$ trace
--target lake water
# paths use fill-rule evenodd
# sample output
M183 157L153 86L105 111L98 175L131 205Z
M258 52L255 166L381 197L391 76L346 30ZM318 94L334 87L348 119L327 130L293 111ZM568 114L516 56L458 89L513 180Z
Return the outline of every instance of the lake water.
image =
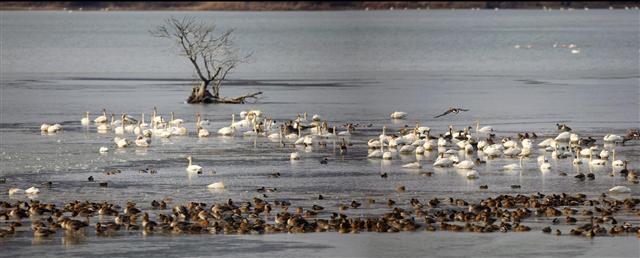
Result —
M367 159L366 141L378 135L384 123L392 132L418 121L438 135L451 123L458 128L472 125L475 120L495 128L499 137L532 131L546 137L556 135L555 123L566 123L582 136L595 136L602 149L602 136L608 133L622 134L640 124L640 14L635 10L544 11L540 10L416 10L408 11L269 12L0 12L0 174L8 183L0 184L1 200L27 199L7 196L9 187L25 188L52 180L53 188L43 188L37 198L44 201L106 200L124 204L129 199L148 209L150 201L172 196L175 203L193 201L247 200L259 194L254 190L262 186L278 188L268 200L287 199L303 207L316 203L329 207L371 197L381 200L392 198L407 203L410 198L458 197L472 200L502 194L549 192L585 193L593 197L616 185L630 186L633 198L640 196L640 188L619 177L608 177L608 171L596 171L596 180L581 182L558 172L577 173L570 160L551 160L553 171L541 174L534 158L525 159L522 173L497 171L515 159L497 158L478 168L480 180L467 180L463 171L431 168L436 152L421 156L397 154L391 162ZM456 234L444 232L383 235L364 233L336 237L336 233L250 236L182 236L178 237L127 235L107 239L90 236L82 240L34 241L27 229L14 238L0 239L4 255L88 256L96 253L128 257L152 250L163 256L392 256L465 255L502 256L639 256L638 241L635 236L586 239L567 236L550 236L539 233L544 224L532 221L533 233ZM184 15L218 23L221 28L235 28L235 39L240 50L254 52L250 63L240 66L222 90L222 95L233 96L260 90L265 96L253 105L189 105L184 103L195 75L188 63L177 56L171 42L151 37L148 32L168 17ZM293 119L297 113L319 114L338 126L346 122L374 125L355 130L348 154L340 156L333 141L326 146L300 150L303 159L292 163L288 157L295 148L260 138L214 136L199 140L194 134L194 112L202 112L211 132L229 124L232 113L258 108L277 120ZM111 113L150 114L154 105L165 118L171 112L187 121L190 137L154 138L151 147L113 150L113 133L97 134L94 126L87 128L79 124L84 111L91 111L94 118L103 107ZM622 146L606 146L618 150L617 159L628 159L632 168L639 166L640 148L637 140ZM418 159L424 160L424 171L436 172L430 178L400 166ZM63 124L63 133L41 136L39 128L43 122ZM206 173L190 177L184 170L188 154ZM352 216L386 213L384 205L347 211ZM432 119L450 106L469 108L469 112ZM410 113L407 120L391 121L388 115L396 109ZM204 186L223 180L228 189L210 192ZM151 165L159 170L157 175L138 174L137 170ZM88 176L110 183L109 189L86 182ZM108 176L102 173L109 168L122 168L123 174ZM110 153L99 155L99 146L110 146ZM572 44L581 50L576 54L563 45ZM328 155L330 164L321 166L318 160ZM407 192L395 193L398 185L406 185ZM266 178L276 170L283 175L279 178ZM629 216L627 220L638 225L638 216ZM320 193L328 197L324 202L314 199ZM380 179L379 172L389 172L389 179ZM510 189L511 184L522 184L522 189ZM487 183L489 190L477 189Z

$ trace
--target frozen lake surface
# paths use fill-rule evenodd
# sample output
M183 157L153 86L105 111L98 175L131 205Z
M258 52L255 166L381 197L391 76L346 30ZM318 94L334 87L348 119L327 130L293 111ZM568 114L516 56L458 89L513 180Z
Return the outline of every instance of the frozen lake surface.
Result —
M412 196L424 200L449 197L477 200L502 194L581 193L594 197L616 185L630 186L634 199L640 197L640 188L621 177L609 177L610 168L594 170L595 181L577 181L573 174L591 171L587 165L574 167L569 159L550 159L552 171L540 173L535 156L525 159L522 172L502 172L499 168L518 159L498 157L477 168L481 179L467 180L466 171L431 167L438 151L417 156L396 154L390 162L367 159L367 139L378 137L384 124L391 133L419 122L437 135L451 124L460 129L475 123L494 126L498 137L513 136L519 132L535 132L540 136L534 143L556 135L555 123L568 123L581 137L594 136L600 148L617 149L616 159L628 160L632 169L640 166L640 141L603 146L602 136L609 133L623 134L640 124L640 51L638 10L510 11L425 11L359 12L0 12L0 163L0 177L7 181L0 185L0 200L28 199L23 195L8 197L7 190L13 187L27 188L50 180L52 188L41 186L40 201L61 203L76 200L109 201L123 205L132 200L145 210L151 201L171 197L174 204L195 201L210 203L232 199L240 201L263 195L254 190L262 186L278 188L266 200L285 200L306 208L316 203L337 211L337 205L374 198L381 201L391 198L407 205ZM229 236L223 235L177 236L126 234L112 238L87 237L83 239L34 240L28 231L0 241L4 256L87 256L95 254L135 257L143 253L158 256L265 256L296 257L365 256L369 257L482 256L638 257L640 253L636 236L586 238L566 235L554 236L540 233L544 224L531 219L532 233L485 234L436 232L385 234L367 233L340 235L335 233ZM239 48L254 51L253 61L239 68L222 90L222 95L233 96L259 90L266 94L258 103L242 105L190 105L183 103L193 81L189 65L175 55L168 42L151 37L147 31L169 16L187 14L234 28ZM338 128L347 121L369 126L355 129L348 152L340 155L337 142L329 141L325 147L300 148L262 138L213 136L201 139L195 135L194 114L199 112L212 123L206 127L212 132L230 123L232 113L258 108L278 121L294 119L297 113L320 114ZM170 112L185 120L190 135L154 140L147 149L133 147L115 150L112 133L99 135L93 125L86 127L79 124L84 111L91 111L93 119L103 107L113 114L150 115L155 105L166 119ZM351 216L379 215L389 210L382 203L346 211ZM63 124L64 132L41 136L39 128L43 122ZM185 170L188 156L205 169L203 175L189 175ZM469 112L432 119L450 106L469 108ZM402 169L401 165L421 159L425 167L419 170ZM390 121L389 114L396 110L408 112L407 120ZM224 180L226 190L208 191L205 185ZM574 44L582 51L578 54L555 44ZM109 184L108 189L86 181L88 176ZM300 161L289 161L289 153L296 150L302 154ZM158 174L139 174L138 169L156 167ZM638 215L629 215L623 219L638 226ZM122 174L104 175L111 168L122 169ZM98 153L99 146L110 146L107 154ZM403 184L408 191L399 193L394 189ZM283 175L277 179L267 177L276 171ZM324 157L330 158L326 166L318 162ZM435 172L429 178L420 172ZM318 201L319 193L328 198Z

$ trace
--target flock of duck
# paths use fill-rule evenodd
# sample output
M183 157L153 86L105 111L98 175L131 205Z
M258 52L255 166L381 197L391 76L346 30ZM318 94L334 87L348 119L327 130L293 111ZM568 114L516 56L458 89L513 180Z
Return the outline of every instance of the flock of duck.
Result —
M414 197L409 200L386 200L381 204L391 210L378 217L349 217L344 213L348 209L358 209L362 204L353 199L350 203L337 205L337 211L332 211L316 203L309 207L297 207L292 212L291 203L285 200L270 201L254 197L252 201L207 204L192 202L166 209L171 200L152 201L149 211L143 211L130 201L123 208L114 203L102 202L77 201L65 204L60 209L55 203L41 203L37 200L9 202L0 201L0 218L10 225L0 231L0 237L12 236L23 228L22 220L29 219L34 237L56 236L58 229L64 229L65 234L77 234L91 228L99 236L117 235L119 231L140 231L144 233L196 233L255 234L285 232L298 233L333 231L344 233L365 231L380 232L414 231L423 228L428 231L443 230L451 231L488 232L530 231L530 227L520 223L528 218L549 217L554 225L562 222L573 225L579 222L585 223L571 230L570 234L590 237L634 233L640 237L640 229L629 222L619 223L613 216L618 213L640 216L640 211L635 208L640 199L630 198L610 198L605 194L595 199L589 199L583 194L545 194L528 195L502 195L472 203L460 199L436 198L423 202ZM472 126L457 129L451 124L446 132L434 135L429 128L418 123L412 128L407 126L390 135L385 125L380 135L367 141L368 159L394 160L398 155L415 155L417 161L401 165L406 169L418 169L423 167L421 156L427 152L438 152L432 167L453 167L467 172L469 180L481 177L475 168L486 165L488 160L500 157L519 159L520 162L501 166L502 171L523 170L522 159L537 155L538 167L543 173L553 168L548 159L567 160L577 167L584 165L594 168L611 168L612 177L616 172L634 184L638 183L637 172L628 168L629 161L616 159L615 147L628 141L640 139L638 130L631 130L624 136L608 134L603 137L604 147L596 146L597 140L591 137L581 137L567 125L557 124L558 135L533 144L540 137L533 132L518 133L516 137L496 138L494 128L490 126L481 127L477 120L474 131ZM307 113L299 114L293 119L279 124L259 110L241 111L238 122L234 113L230 125L218 129L217 134L223 136L246 136L265 137L283 144L311 146L325 144L329 138L340 143L340 150L343 155L352 144L349 138L360 124L347 123L343 125L344 131L339 131L319 115L314 115L308 120ZM153 137L189 136L189 130L184 127L185 120L177 118L171 112L171 119L165 120L155 108L147 125L144 114L138 119L123 113L118 121L112 113L110 121L106 111L91 121L88 111L80 121L83 126L95 125L98 133L114 133L115 147L126 148L133 144L127 137L135 135L135 146L148 148ZM210 123L195 113L196 136L207 137L211 135L205 127ZM36 196L40 190L33 187L26 190L15 188L9 189L9 195L24 193ZM49 134L62 132L62 126L43 124L40 130ZM203 168L193 163L193 159L189 155L186 171L190 173L201 173ZM610 189L609 194L631 193L630 187L620 185ZM391 119L405 119L408 113L397 111L390 115ZM220 189L225 187L223 182L216 182L207 187ZM577 173L576 179L592 178L593 174ZM370 198L365 201L368 207L378 205L377 200ZM291 152L289 159L294 160L302 158L299 152ZM451 108L441 116L467 110ZM101 146L99 152L109 152L109 147ZM551 227L544 227L543 233L551 233ZM396 190L402 192L406 189L402 185ZM562 234L561 229L556 229L555 234ZM324 197L319 195L317 201L322 201ZM95 224L90 222L97 216Z
M114 203L104 202L75 201L63 204L43 203L36 200L10 202L0 201L0 219L8 222L9 226L0 230L0 237L5 238L31 231L35 238L53 237L62 234L66 237L81 237L92 231L97 236L115 236L123 233L162 234L245 234L335 232L343 233L415 231L419 230L487 233L496 232L523 232L533 230L523 223L537 221L550 222L556 229L549 226L542 228L543 233L563 234L561 227L574 226L568 233L572 235L589 237L637 234L640 239L640 228L621 218L614 218L616 214L640 216L640 211L635 207L640 203L640 199L628 198L621 200L611 198L604 194L594 199L589 199L583 194L568 195L564 193L547 195L538 193L530 195L501 195L471 203L462 199L436 198L422 201L416 198L408 200L388 200L378 205L387 207L388 211L379 216L349 216L344 212L349 209L361 209L362 203L354 200L346 204L340 204L335 212L316 203L308 207L293 207L289 201L283 200L269 201L255 197L251 201L235 202L231 199L225 202L209 204L194 202L169 206L170 200L152 201L146 210L140 209L135 202L128 202L122 207ZM379 204L377 200L368 198L365 205L369 207ZM317 201L325 199L320 194Z

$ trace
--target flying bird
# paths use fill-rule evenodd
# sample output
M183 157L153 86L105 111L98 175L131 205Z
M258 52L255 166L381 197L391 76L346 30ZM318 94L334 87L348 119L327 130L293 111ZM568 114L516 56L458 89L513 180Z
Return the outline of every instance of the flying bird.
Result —
M469 109L456 108L450 107L449 108L445 113L444 111L444 113L434 117L434 118L438 118L446 115L452 113L457 114L461 112L462 111L469 111Z

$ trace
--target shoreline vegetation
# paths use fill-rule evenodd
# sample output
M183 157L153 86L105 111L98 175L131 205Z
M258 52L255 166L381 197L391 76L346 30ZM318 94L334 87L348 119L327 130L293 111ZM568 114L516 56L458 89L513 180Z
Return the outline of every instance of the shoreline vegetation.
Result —
M466 1L462 2L448 1L421 1L417 2L401 1L370 2L364 1L360 2L352 1L327 1L323 2L299 1L264 2L191 2L187 1L181 2L112 2L90 1L80 1L76 2L3 2L0 6L0 10L10 11L29 10L61 10L68 11L72 10L87 11L210 11L219 11L223 10L230 11L291 11L306 10L310 11L331 10L375 10L420 9L541 9L581 9L585 8L600 9L612 8L617 9L637 8L639 4L637 1L596 1L592 2L584 1L535 1L531 2L487 1Z

